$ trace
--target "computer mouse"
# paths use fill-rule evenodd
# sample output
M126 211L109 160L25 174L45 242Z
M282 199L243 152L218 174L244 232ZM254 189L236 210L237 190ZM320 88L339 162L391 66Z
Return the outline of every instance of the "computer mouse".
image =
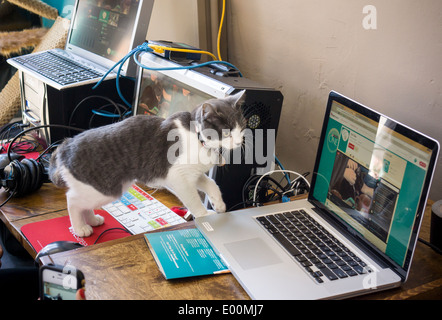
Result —
M56 254L57 253L71 250L76 249L83 247L82 245L76 242L68 241L57 241L47 245L39 251L35 259L38 262L41 257L48 255Z
M11 162L8 157L8 154L6 153L4 154L0 154L0 170L2 170ZM12 160L16 160L19 159L24 158L23 156L12 152L10 154Z

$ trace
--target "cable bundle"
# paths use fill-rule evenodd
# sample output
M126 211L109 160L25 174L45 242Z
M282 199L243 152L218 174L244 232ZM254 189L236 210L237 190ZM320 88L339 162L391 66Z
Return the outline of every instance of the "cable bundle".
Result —
M285 170L280 161L275 156L275 162L281 170L273 170L261 175L254 175L250 176L243 186L242 193L242 202L235 205L228 209L229 212L240 208L244 208L252 206L260 206L266 203L274 201L279 201L286 202L290 201L290 197L303 194L310 191L310 182L305 178L309 175L309 171L303 174L289 170ZM276 173L283 173L283 178L279 181L270 176ZM295 175L295 177L292 181L290 175ZM286 180L286 185L282 182Z
M112 67L106 73L102 78L93 88L93 89L97 88L114 69L117 68L116 85L117 91L120 97L125 104L130 108L133 106L126 100L122 94L120 89L119 80L122 68L126 61L132 57L137 65L144 69L154 71L182 70L194 69L203 67L211 65L224 65L235 69L239 71L239 69L232 64L228 62L216 60L211 61L199 64L188 66L167 67L163 68L151 68L144 65L139 61L139 55L143 52L153 52L155 51L166 50L184 52L196 52L210 55L214 58L216 57L209 52L197 50L183 49L171 48L154 45L145 42L132 50ZM241 77L242 75L240 72L239 74Z

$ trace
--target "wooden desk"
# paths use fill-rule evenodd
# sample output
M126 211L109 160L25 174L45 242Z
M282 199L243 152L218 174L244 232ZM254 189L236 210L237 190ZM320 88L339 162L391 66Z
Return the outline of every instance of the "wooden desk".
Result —
M67 205L66 201L65 190L56 187L50 183L46 183L39 190L25 197L11 199L6 205L0 208L0 218L5 224L10 231L19 241L32 257L35 257L37 253L28 242L21 232L21 227L29 223L52 219L63 216L68 216ZM154 197L170 208L174 206L182 206L181 202L172 194L164 190L159 190L155 192ZM0 203L2 203L8 196L0 190ZM153 193L155 190L146 189L149 193Z
M82 270L87 280L87 299L244 299L250 298L232 275L228 274L166 281L158 269L145 243L143 235L137 235L54 255L51 258L58 264L70 264ZM438 254L422 243L418 242L408 281L400 288L358 297L357 299L442 299L442 256ZM20 227L31 222L67 215L64 192L48 184L34 194L22 199L14 199L1 209L1 217L8 227L34 257L35 253L20 233ZM431 201L426 210L420 236L425 240L429 240ZM179 201L175 197L164 191L159 191L153 195L168 206L179 205ZM190 222L178 227L183 228L192 227L194 223Z
M200 277L170 281L166 281L159 271L145 242L143 235L136 235L91 246L51 256L55 263L64 265L68 263L81 269L87 280L87 299L94 299L245 299L249 297L232 275L228 274L211 277ZM0 209L0 216L12 233L34 258L37 254L20 231L21 227L26 224L68 215L64 191L50 184L45 184L40 190L26 197L13 199ZM164 190L157 190L153 196L164 204L169 207L182 205L176 197ZM193 227L193 221L172 228L175 229ZM5 194L0 194L0 201L7 198Z
M164 300L188 299L195 300L199 299L210 300L229 300L248 299L248 296L236 280L231 274L172 280L166 280L158 268L147 246L142 234L125 238L76 250L72 252L53 255L52 258L56 264L69 264L78 267L84 273L87 283L86 289L87 299ZM193 222L187 222L181 228L193 227Z
M17 198L12 198L7 204L0 208L0 218L5 224L9 231L13 234L32 257L36 257L36 253L24 237L20 230L22 226L28 223L51 219L62 216L68 215L67 208L66 199L64 190L56 188L53 184L43 184L43 186L37 191L28 196ZM0 200L1 204L7 197L7 194L0 190Z

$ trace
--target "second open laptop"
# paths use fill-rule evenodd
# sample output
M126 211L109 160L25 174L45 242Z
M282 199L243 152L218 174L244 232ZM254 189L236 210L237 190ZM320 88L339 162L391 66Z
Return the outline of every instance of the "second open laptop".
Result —
M154 0L114 0L110 1L86 0L77 0L73 12L65 49L53 49L8 59L8 63L20 70L24 71L54 88L60 90L96 82L114 65L135 47L144 42L147 32L153 6ZM135 76L136 65L132 61L128 61L122 68L121 75L126 76ZM117 72L113 71L108 78L115 78Z
M407 279L439 151L439 142L412 129L336 92L331 92L329 96L308 199L196 218L196 225L223 259L239 282L253 299L316 299L345 298L399 286Z

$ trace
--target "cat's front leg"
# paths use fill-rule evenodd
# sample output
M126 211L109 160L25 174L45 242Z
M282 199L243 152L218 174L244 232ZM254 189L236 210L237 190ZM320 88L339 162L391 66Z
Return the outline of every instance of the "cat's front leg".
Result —
M210 179L207 175L203 174L198 178L197 185L198 189L206 193L209 198L213 208L216 212L220 213L224 213L226 210L226 206L222 198L222 195L220 190L218 186L215 182L214 180Z
M194 217L199 217L210 214L215 212L210 212L204 207L202 203L195 183L191 183L185 182L181 180L179 183L175 182L167 184L167 188L176 195L186 208L191 212Z

